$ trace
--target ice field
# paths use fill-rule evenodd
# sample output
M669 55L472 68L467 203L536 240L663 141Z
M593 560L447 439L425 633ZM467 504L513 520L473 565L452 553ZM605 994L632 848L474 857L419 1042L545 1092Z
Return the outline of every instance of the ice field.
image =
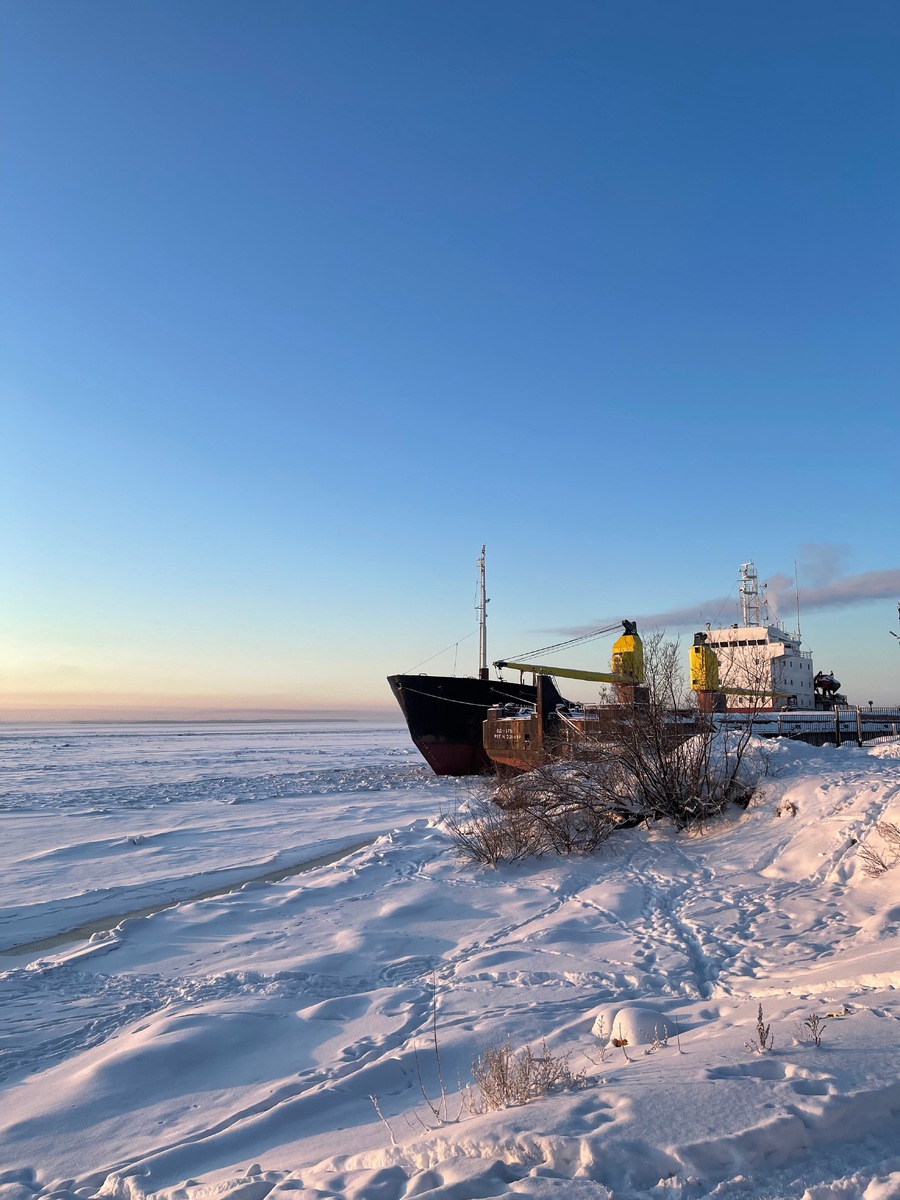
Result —
M861 847L883 848L876 825L900 820L900 744L819 749L773 742L769 772L749 810L736 809L699 837L660 828L620 832L593 858L548 859L495 871L456 858L440 820L473 786L431 776L401 726L331 722L289 724L0 726L3 904L0 913L0 1200L81 1197L262 1200L526 1197L687 1200L889 1200L900 1195L900 865L875 878L865 872ZM474 1114L462 1101L475 1055L507 1039L514 1050L543 1041L583 1076L583 1086L498 1112ZM760 1002L775 1042L764 1054L750 1051ZM600 1015L607 1033L628 1031L627 1047L611 1048L592 1031ZM822 1045L814 1046L803 1023L814 1013L824 1017ZM449 1097L438 1120L425 1098L440 1107L439 1065Z

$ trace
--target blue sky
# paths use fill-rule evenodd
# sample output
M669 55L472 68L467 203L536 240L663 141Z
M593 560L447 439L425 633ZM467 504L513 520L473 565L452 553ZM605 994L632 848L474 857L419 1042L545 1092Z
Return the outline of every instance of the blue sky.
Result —
M157 0L153 5L9 0L0 8L2 141L3 631L3 712L368 707L390 703L383 676L410 667L473 629L474 557L488 543L493 653L511 653L599 619L664 612L728 593L742 560L788 575L807 545L839 547L835 577L898 569L897 476L900 243L900 8L894 3L466 3ZM895 595L809 613L803 630L821 665L843 677L854 699L899 700ZM475 667L472 639L459 648L459 669Z

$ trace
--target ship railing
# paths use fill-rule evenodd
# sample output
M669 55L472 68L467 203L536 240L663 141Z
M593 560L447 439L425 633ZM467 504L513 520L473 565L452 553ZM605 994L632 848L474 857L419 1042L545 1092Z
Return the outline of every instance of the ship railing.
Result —
M514 703L506 703L502 705L495 705L488 708L487 715L493 720L513 720L534 716L537 708L533 705Z
M756 713L752 716L754 730L764 737L786 737L819 746L853 743L859 745L896 739L900 734L900 707L856 706L845 705L816 711L779 711ZM747 714L722 714L716 724L733 725L747 719Z

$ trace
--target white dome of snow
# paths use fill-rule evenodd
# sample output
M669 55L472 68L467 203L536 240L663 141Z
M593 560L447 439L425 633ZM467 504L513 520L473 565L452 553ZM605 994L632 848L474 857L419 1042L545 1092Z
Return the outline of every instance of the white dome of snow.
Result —
M597 1014L592 1030L593 1034L606 1040L612 1038L625 1039L630 1046L644 1045L675 1035L675 1025L658 1009L650 1005L643 1005L607 1006Z

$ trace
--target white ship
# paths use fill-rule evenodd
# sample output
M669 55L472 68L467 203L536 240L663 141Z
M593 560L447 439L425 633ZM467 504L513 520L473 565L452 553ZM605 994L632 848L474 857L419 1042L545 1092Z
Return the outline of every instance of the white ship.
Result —
M760 591L757 569L752 561L741 565L741 607L742 623L715 629L706 626L706 642L718 657L720 681L725 688L745 689L758 694L752 706L754 710L767 709L774 711L830 709L847 701L839 692L840 683L832 675L814 672L811 653L801 649L800 632L788 633L780 623L770 623L766 595ZM738 711L748 709L748 696L739 694L726 694L725 700L728 710Z

